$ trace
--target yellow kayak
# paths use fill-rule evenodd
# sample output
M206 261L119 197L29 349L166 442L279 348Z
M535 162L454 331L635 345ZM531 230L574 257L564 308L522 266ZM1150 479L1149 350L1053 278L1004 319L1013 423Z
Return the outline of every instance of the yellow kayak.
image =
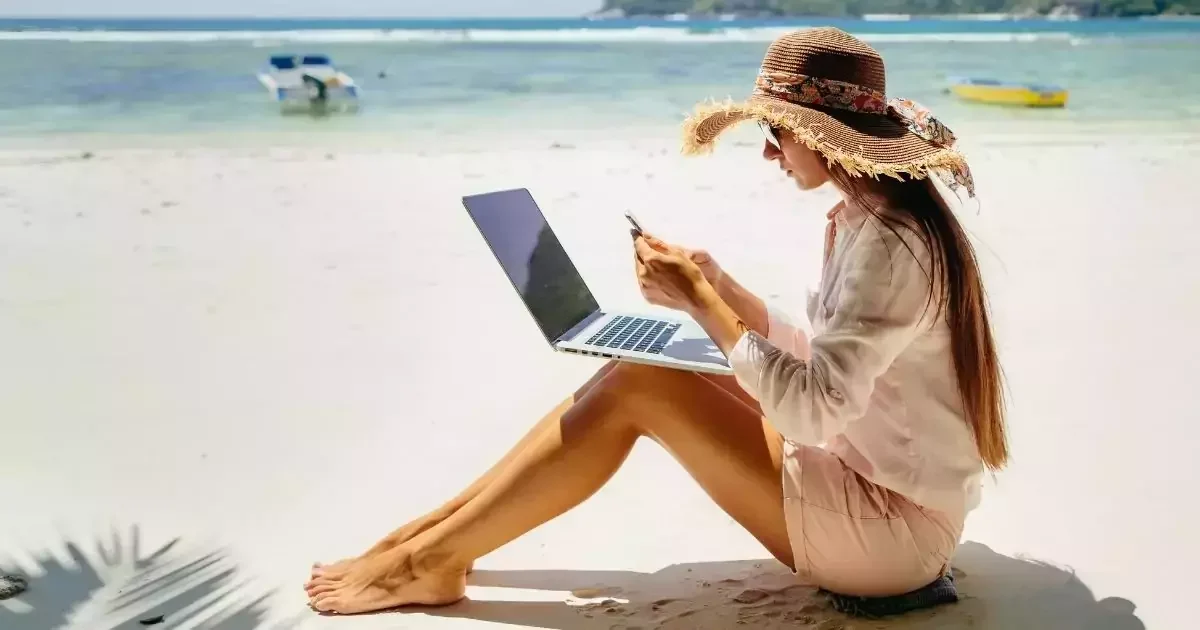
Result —
M1066 89L1057 86L1045 85L1008 83L990 79L953 78L948 88L950 92L967 101L1006 105L1036 107L1064 107L1068 99L1068 93Z

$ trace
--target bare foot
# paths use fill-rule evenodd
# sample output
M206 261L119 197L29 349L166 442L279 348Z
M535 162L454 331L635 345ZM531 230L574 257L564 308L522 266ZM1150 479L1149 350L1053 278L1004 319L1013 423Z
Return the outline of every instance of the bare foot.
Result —
M313 563L310 575L314 579L322 576L343 575L354 564L366 559L368 557L365 553L364 556L353 558L348 558L329 564Z
M306 586L310 606L320 612L343 614L358 614L409 605L448 605L465 597L466 572L461 569L442 572L434 571L426 572L414 570L411 554L408 548L401 546L369 558L353 563L347 571L336 574L332 571L323 571L321 576L313 578Z

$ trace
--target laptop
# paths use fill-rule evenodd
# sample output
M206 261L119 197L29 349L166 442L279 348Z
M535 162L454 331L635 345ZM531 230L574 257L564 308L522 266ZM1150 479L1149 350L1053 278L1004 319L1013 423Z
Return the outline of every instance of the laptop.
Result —
M609 311L602 309L560 243L529 191L523 188L462 197L464 206L551 347L557 351L692 371L729 375L733 373L726 357L698 324L688 317L675 318Z

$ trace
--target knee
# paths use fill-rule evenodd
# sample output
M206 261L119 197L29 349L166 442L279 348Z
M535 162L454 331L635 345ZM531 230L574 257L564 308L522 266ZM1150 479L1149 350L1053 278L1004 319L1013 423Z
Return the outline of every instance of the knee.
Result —
M674 369L629 362L615 361L606 366L607 374L603 377L602 381L607 388L611 390L626 391L631 393L642 390L657 390L674 378L686 373Z
M631 414L640 421L657 416L660 407L674 397L685 394L704 384L704 379L697 374L685 371L628 362L613 362L607 372L593 391L614 403L640 413Z

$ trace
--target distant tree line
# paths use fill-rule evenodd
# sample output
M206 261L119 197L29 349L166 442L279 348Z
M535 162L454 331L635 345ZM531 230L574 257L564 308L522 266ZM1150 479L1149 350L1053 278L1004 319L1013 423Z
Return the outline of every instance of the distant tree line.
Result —
M619 11L630 16L662 16L676 14L702 15L731 14L754 16L814 16L849 17L867 14L905 14L918 15L988 13L1041 14L1065 10L1087 17L1125 17L1170 14L1200 14L1200 0L605 0L602 11Z

